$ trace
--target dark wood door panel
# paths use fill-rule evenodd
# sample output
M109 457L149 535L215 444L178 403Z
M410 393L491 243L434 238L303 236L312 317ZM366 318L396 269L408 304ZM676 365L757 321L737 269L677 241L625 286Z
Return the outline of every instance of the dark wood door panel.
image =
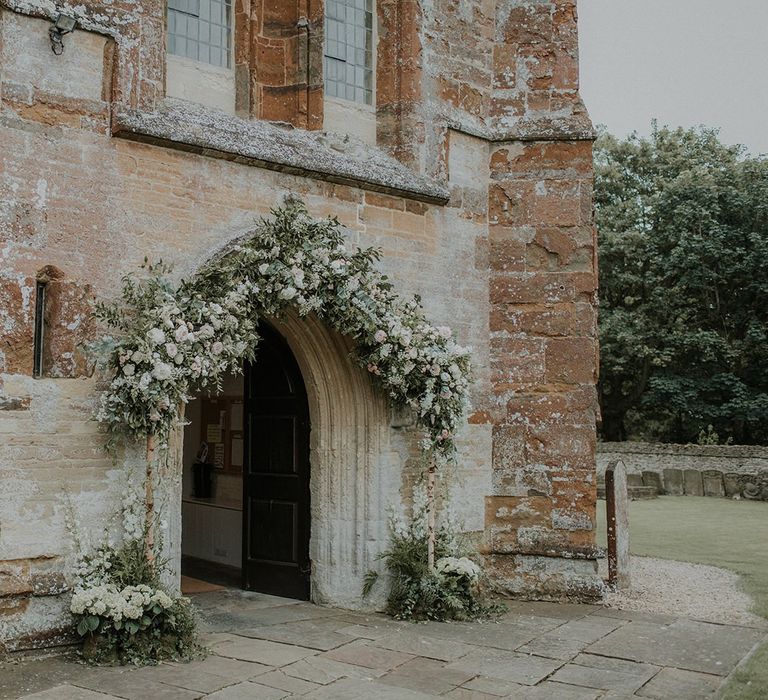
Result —
M245 589L303 599L309 599L310 581L309 540L310 536L309 445L309 412L305 386L298 365L287 344L271 327L262 325L259 330L262 337L255 362L246 366L246 461L244 475L243 569Z

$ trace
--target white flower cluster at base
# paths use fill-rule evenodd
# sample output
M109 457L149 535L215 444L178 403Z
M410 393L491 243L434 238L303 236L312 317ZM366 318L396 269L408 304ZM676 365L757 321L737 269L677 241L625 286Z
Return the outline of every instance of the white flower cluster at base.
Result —
M477 564L467 557L445 557L438 560L435 565L435 569L439 574L446 575L453 575L459 577L464 577L473 582L478 581L482 570Z
M112 583L76 591L71 599L70 610L74 615L93 615L110 621L114 623L120 623L127 620L140 620L145 612L153 610L156 606L163 610L171 608L176 601L163 591L146 585L128 586L120 589Z

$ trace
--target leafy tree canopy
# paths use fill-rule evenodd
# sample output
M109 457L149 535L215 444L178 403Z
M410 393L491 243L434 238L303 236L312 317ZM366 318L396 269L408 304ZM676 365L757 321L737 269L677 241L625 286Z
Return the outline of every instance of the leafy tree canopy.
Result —
M656 128L648 139L634 135L623 141L603 132L595 146L595 198L599 233L601 309L600 330L602 363L600 386L603 438L609 440L644 439L677 442L695 441L702 430L739 443L768 445L768 158L746 157L743 148L721 144L716 130Z

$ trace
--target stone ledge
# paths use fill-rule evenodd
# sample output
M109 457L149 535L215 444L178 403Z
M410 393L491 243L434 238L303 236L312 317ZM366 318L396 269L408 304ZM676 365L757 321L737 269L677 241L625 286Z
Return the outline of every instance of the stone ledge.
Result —
M432 203L445 204L449 198L449 191L440 183L417 175L381 150L358 141L323 132L310 132L284 125L256 120L246 120L209 109L198 108L193 104L168 99L158 111L144 112L115 106L112 122L113 136L260 167Z
M598 455L617 454L670 455L676 455L698 457L741 458L768 459L768 447L752 445L709 445L637 442L629 441L625 442L598 442L597 451Z

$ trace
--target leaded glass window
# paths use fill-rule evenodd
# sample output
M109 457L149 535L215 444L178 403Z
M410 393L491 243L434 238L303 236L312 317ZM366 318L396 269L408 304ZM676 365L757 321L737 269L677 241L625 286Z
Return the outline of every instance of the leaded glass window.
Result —
M168 0L168 52L180 56L217 66L230 68L232 49L232 0Z
M326 95L369 105L373 105L373 4L374 0L325 0L325 26L324 79Z

